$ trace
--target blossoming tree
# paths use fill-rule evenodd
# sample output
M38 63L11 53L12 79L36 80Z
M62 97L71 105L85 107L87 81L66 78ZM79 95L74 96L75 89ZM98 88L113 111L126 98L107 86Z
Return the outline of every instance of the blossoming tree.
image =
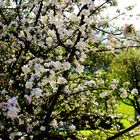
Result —
M121 127L119 125L123 116L114 112L114 111L117 106L116 93L118 81L114 80L108 84L102 79L100 71L93 76L86 76L85 71L84 62L89 52L92 51L97 52L110 49L113 50L119 40L116 36L121 34L121 32L115 29L107 28L111 26L108 20L103 17L102 13L107 6L115 6L116 2L112 0L106 0L101 2L97 2L93 0L86 1L86 0L31 0L13 0L11 4L7 5L1 1L0 16L1 21L0 24L0 45L1 53L0 60L2 61L0 75L0 116L1 120L0 129L0 137L3 139L22 139L26 137L26 139L33 139L37 140L41 139L65 139L69 138L74 139L84 139L84 137L77 128L87 129L91 127L91 123L93 129L98 129L99 131L93 131L92 136L93 137L98 139L104 137L111 139L118 137L134 128L140 124L139 121L127 129L120 131ZM106 37L105 34L108 35L105 48L101 49L97 44L102 42ZM109 124L109 129L113 130L114 135L110 134L103 125ZM81 119L86 120L86 124L84 121L84 127L79 123ZM120 91L120 96L125 97L123 91ZM85 119L85 117L91 117L91 121ZM73 135L77 132L76 136Z

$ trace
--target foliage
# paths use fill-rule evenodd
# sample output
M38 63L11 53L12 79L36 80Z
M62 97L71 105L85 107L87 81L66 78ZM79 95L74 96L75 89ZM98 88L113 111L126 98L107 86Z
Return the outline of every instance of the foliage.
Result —
M114 74L114 77L120 78L123 83L127 81L130 82L130 86L131 88L135 88L139 89L140 79L139 80L140 74L140 50L138 49L133 48L131 49L127 49L123 51L115 57L115 59L113 60L111 68Z
M137 114L140 114L139 110L140 108L139 100L140 100L139 94L140 90L140 78L139 80L140 74L140 60L139 56L140 54L140 50L137 48L131 48L123 51L115 57L113 61L112 60L111 69L113 74L111 75L115 78L116 76L120 81L120 86L124 86L125 88L127 87L128 98L122 101L127 104L133 106L136 111ZM134 116L137 117L137 116L138 115Z
M102 53L101 49L99 52L89 52L87 58L84 62L85 65L89 72L90 70L92 73L100 69L107 70L110 65L111 62L114 56L114 52L110 52L109 50L109 52L103 51Z

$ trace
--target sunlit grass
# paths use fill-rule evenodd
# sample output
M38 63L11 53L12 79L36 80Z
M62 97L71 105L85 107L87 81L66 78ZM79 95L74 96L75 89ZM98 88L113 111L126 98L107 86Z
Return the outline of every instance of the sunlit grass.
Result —
M135 112L133 107L131 106L129 106L123 103L120 103L119 106L118 110L117 108L116 111L118 113L120 113L124 115L124 117L128 118L128 120L126 119L122 119L121 122L123 124L124 128L125 129L131 126L129 119L130 119L134 120L135 116ZM97 131L98 134L98 130L92 130L92 131L90 130L81 130L80 132L86 137L90 136L92 133L93 132L95 133ZM125 139L122 138L120 139L125 140L140 140L140 136L136 136L133 138L123 138Z
M132 106L129 106L123 103L120 103L119 106L118 110L117 108L116 111L118 113L124 114L123 115L124 117L128 118L128 120L124 119L121 120L121 122L125 128L132 126L131 125L129 119L135 120L134 119L134 112L135 114L134 109Z

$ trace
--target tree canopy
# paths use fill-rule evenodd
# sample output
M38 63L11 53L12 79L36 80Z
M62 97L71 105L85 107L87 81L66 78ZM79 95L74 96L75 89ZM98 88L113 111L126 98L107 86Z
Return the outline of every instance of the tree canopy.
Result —
M0 58L1 63L0 76L0 138L8 140L11 139L29 139L38 140L47 139L51 140L60 139L88 139L82 134L81 130L92 130L91 139L100 139L105 138L109 140L122 136L128 136L132 137L140 133L137 129L133 133L127 133L140 125L140 121L135 122L128 128L124 129L121 120L125 119L123 115L114 111L118 106L119 99L132 101L132 98L128 96L129 89L120 87L120 82L116 79L109 79L104 71L97 69L89 74L86 73L86 67L91 59L95 67L99 66L96 60L97 53L104 53L98 58L104 57L103 64L111 63L109 55L115 54L115 50L122 47L120 35L124 35L124 39L131 35L135 36L134 30L127 30L128 28L132 29L134 26L126 26L122 30L113 26L109 19L102 14L107 7L116 6L116 0L110 0L96 1L92 0L30 0L14 0L5 2L0 1ZM139 108L138 99L133 105L135 108ZM95 57L90 56L92 51ZM100 67L103 59L97 59L101 61Z

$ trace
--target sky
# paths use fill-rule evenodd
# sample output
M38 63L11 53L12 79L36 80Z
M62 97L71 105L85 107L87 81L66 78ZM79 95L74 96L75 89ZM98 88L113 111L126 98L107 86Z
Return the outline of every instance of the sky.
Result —
M110 7L106 10L105 14L106 16L106 14L109 15L110 19L114 17L116 14L116 10L119 9L120 9L120 11L121 13L126 12L126 15L120 16L120 18L116 20L114 20L114 23L117 25L122 26L127 23L129 24L133 24L136 28L136 29L140 31L140 16L138 18L137 14L139 14L140 15L140 0L115 0L118 2L118 6L116 7L114 7L110 8ZM134 5L134 7L131 11L127 11L124 9L130 5ZM105 1L103 0L97 0L95 1L101 2ZM130 18L130 15L134 16ZM2 0L0 0L1 3Z
M114 20L115 24L119 25L123 25L122 26L127 23L129 24L133 24L136 28L138 30L140 30L140 16L139 17L137 15L139 14L140 15L140 4L140 0L116 0L118 1L118 5L119 6L110 8L106 11L106 15L107 13L110 17L114 17L115 14L116 16L115 12L117 9L121 9L120 10L121 13L125 12L127 14L125 15L119 16L121 17L117 20ZM133 6L134 4L134 8L132 10L128 11L125 8L129 6L130 5L131 5ZM130 18L130 15L134 16Z

